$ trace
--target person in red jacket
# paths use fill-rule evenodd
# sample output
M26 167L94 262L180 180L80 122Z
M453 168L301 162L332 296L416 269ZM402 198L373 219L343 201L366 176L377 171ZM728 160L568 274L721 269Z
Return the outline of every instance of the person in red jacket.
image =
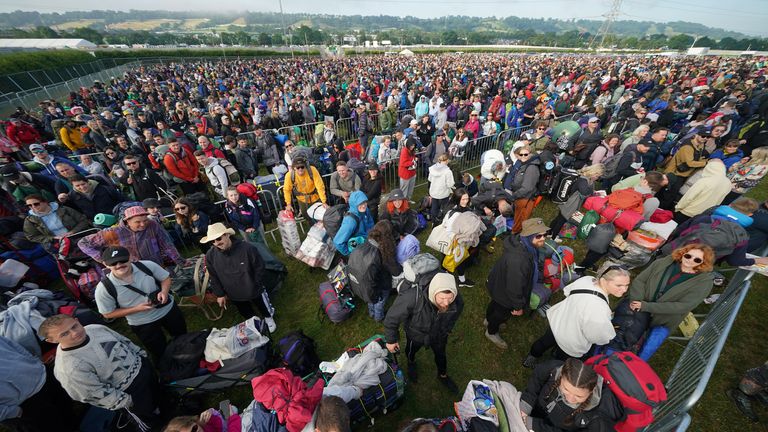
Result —
M409 136L406 141L404 146L401 151L398 169L398 174L400 178L400 188L403 192L407 200L411 200L415 186L418 164L418 158L416 155L416 136Z
M40 134L31 126L22 122L21 120L14 118L7 127L6 130L7 137L20 146L27 146L33 143L40 142L41 138Z
M211 142L207 136L201 135L197 138L199 149L203 151L208 158L226 159L225 154L221 150L216 148Z
M198 163L193 154L182 148L181 144L173 138L168 144L169 150L164 156L163 163L168 173L172 175L174 180L180 187L185 195L206 190L205 184L200 180Z

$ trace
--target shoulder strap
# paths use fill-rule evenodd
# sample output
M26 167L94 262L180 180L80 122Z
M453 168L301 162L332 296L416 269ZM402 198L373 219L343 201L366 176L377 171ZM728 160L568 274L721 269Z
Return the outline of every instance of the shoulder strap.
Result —
M108 293L115 301L119 308L119 305L117 295L117 291L115 286L109 278L107 274L101 281L104 285ZM160 282L155 278L154 274L150 271L146 265L138 261L133 263L137 268L141 272L152 277L156 282L156 284ZM139 290L131 285L127 284L124 287L142 296L146 296L148 294Z
M570 291L569 295L574 294L589 294L594 295L601 298L602 299L607 303L605 304L609 304L607 297L603 294L599 292L593 290L583 289L576 289L578 290L574 290Z

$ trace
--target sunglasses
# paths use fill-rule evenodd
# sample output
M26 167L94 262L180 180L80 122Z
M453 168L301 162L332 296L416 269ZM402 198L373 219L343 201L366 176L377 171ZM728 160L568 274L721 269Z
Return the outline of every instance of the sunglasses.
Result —
M298 166L294 168L297 170L303 170L307 167L303 166Z
M703 261L703 259L698 257L694 257L690 254L687 253L682 256L686 259L691 260L692 260L697 264L701 264Z
M525 157L530 156L530 153L521 153L520 152L519 157Z
M126 264L130 261L127 260L122 260L120 261L113 262L112 264L109 265L114 266L119 265Z
M543 131L547 129L543 127L541 128L537 128L537 130L540 130Z
M175 207L175 210L179 211L180 210L185 210L189 207L185 206L177 206L179 207Z
M224 241L224 237L223 236L212 240L213 243L216 243Z
M33 150L30 152L34 153L38 153L36 154L42 153L46 153L46 150Z
M470 116L472 117L476 117L479 115L474 114L472 115Z
M535 239L540 239L545 238L549 235L546 233L535 234Z
M126 166L133 166L138 165L138 162L125 162Z
M28 206L33 207L37 207L41 205L43 203L39 202L35 202L31 203L28 203Z

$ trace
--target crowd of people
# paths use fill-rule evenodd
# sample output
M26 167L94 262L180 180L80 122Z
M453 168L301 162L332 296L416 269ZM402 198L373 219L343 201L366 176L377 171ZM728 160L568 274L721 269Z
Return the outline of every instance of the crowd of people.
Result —
M407 380L418 386L417 352L424 347L433 351L437 378L452 398L460 389L449 374L450 333L462 318L464 297L485 295L470 288L483 285L488 292L483 331L491 348L509 349L501 330L522 325L533 310L547 318L546 332L531 345L521 364L533 370L514 415L528 431L606 431L627 417L621 402L587 360L594 355L633 350L645 362L712 291L720 264L747 266L768 264L761 255L768 233L768 204L745 196L768 172L768 61L758 58L462 55L447 56L247 59L147 66L70 94L64 101L45 100L35 109L18 108L0 134L3 233L10 249L39 246L59 259L75 248L96 264L102 276L93 287L93 305L105 320L125 319L140 345L102 324L84 324L70 315L51 314L33 325L38 340L57 345L52 369L5 326L0 343L5 366L0 368L0 420L32 430L76 430L78 425L62 423L74 401L90 406L102 422L123 411L138 430L151 427L172 431L221 430L231 414L208 410L199 416L167 419L155 369L170 341L188 333L187 324L170 287L186 261L179 249L199 248L204 254L211 293L222 308L232 304L243 319L260 316L273 334L282 315L274 309L265 277L265 228L281 210L320 227L349 273L353 293L367 304L369 317L382 324L388 352L405 351ZM336 396L322 398L306 431L342 432L350 429L348 406ZM264 175L283 186L272 201L261 199L256 186ZM556 204L556 215L549 222L533 215L546 199ZM483 260L490 269L485 280L472 281L466 272ZM741 410L760 393L742 390L730 393ZM423 257L419 232L426 243L441 260ZM482 137L493 137L499 148L478 147ZM419 181L429 183L423 198L417 203ZM432 423L421 423L411 430L438 430ZM320 213L341 215L335 227Z

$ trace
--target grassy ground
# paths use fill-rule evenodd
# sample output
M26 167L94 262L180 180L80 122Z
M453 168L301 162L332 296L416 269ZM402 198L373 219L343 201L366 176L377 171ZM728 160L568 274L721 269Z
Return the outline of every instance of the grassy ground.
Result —
M545 320L537 315L512 319L508 328L500 334L511 345L507 351L501 351L484 338L482 322L488 299L483 282L495 260L501 253L501 244L497 242L496 252L492 255L482 252L478 263L468 270L468 276L479 284L474 288L462 288L465 304L465 310L449 340L449 372L462 390L469 379L491 379L504 380L523 388L530 372L520 365L531 343L545 330ZM691 431L747 431L764 429L745 420L733 407L723 391L736 383L745 369L763 363L767 357L763 337L768 331L768 326L761 316L766 307L764 291L767 285L764 277L759 276L754 279L753 288L745 303L704 397L692 413L693 423ZM329 360L334 359L345 349L383 331L382 327L367 316L365 305L361 305L349 320L339 325L317 319L318 306L317 285L325 280L325 271L310 268L296 260L284 255L279 245L271 244L272 249L287 266L289 273L283 288L273 299L277 312L278 329L275 340L292 330L301 329L316 340L320 357ZM376 419L374 431L393 431L415 417L439 417L453 414L453 403L460 396L448 394L437 381L431 352L423 350L418 354L420 379L418 384L408 385L402 407ZM668 341L650 363L664 380L668 377L684 346ZM230 308L221 320L211 323L193 309L184 309L191 330L213 327L227 327L240 321L240 317ZM211 395L208 399L213 407L219 400L228 399L241 409L251 401L251 394L248 385L224 393ZM556 209L551 203L542 203L533 214L548 221L554 217ZM579 258L585 253L581 244L572 244ZM426 187L416 188L416 197L425 193ZM768 195L764 187L756 195ZM117 324L127 334L131 334L124 325ZM426 240L426 232L421 235L422 245ZM768 419L768 412L761 413Z

